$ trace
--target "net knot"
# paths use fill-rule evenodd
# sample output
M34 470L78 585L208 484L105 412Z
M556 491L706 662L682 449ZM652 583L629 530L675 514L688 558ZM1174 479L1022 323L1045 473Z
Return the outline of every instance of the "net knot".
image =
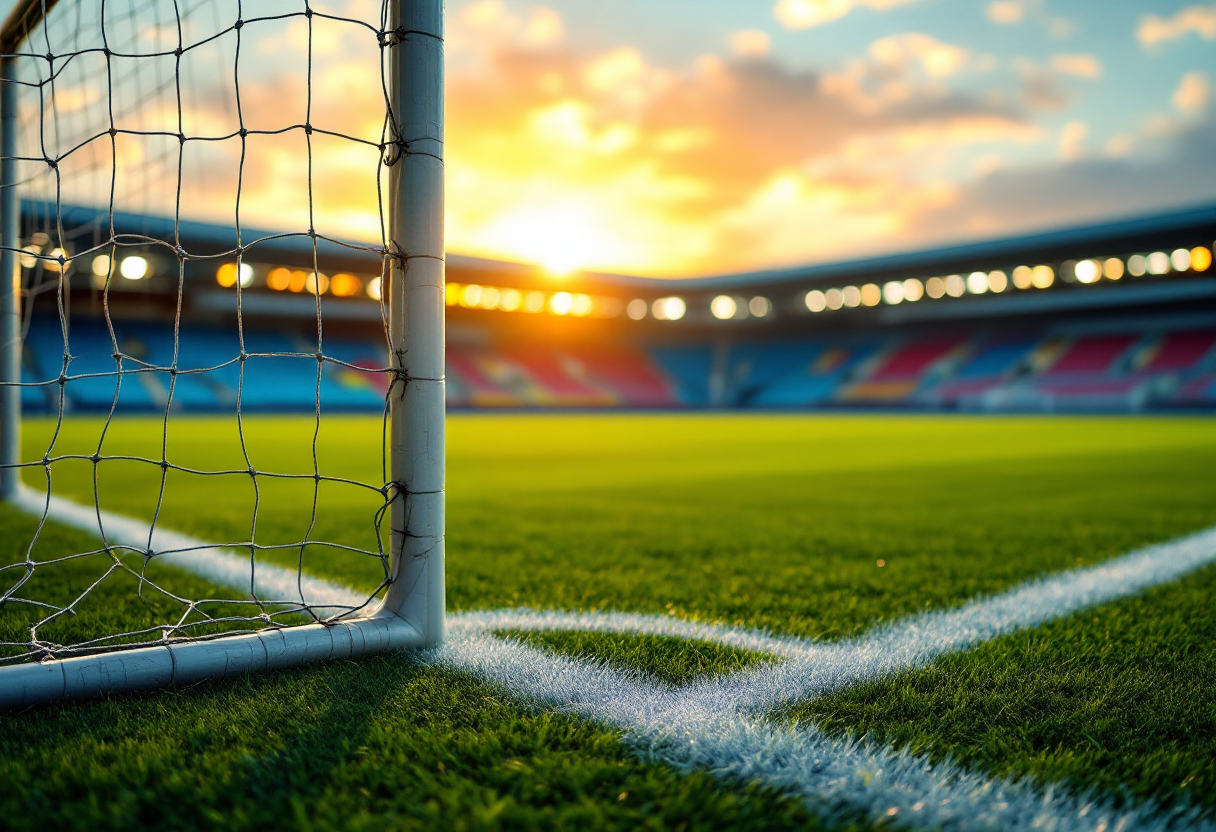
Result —
M408 142L399 139L387 143L381 147L383 155L382 160L384 165L388 167L394 166L404 154L408 153Z
M310 123L306 122L303 127L304 131L307 135L311 136L313 132L313 127Z
M390 47L402 44L409 31L403 27L390 30L386 30L381 34L380 41L380 45Z

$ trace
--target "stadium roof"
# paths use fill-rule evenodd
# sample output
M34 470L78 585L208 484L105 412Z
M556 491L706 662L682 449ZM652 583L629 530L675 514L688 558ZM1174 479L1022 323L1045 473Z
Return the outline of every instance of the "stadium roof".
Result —
M668 292L676 284L681 291L727 290L733 287L756 287L801 282L833 281L854 276L890 273L965 270L970 263L989 264L996 260L1023 261L1060 260L1160 247L1160 237L1178 235L1189 238L1197 232L1207 231L1211 237L1216 237L1216 206L1202 206L1184 210L1040 232L1019 236L978 241L946 247L918 250L876 257L780 269L728 274L674 281L664 279L626 278L622 281L636 286L661 287Z
M654 278L579 271L567 281L607 289L614 286L656 293L673 292L728 291L733 288L755 289L800 282L810 284L865 276L961 271L973 266L989 268L994 261L1025 262L1060 260L1160 247L1164 236L1191 239L1198 233L1216 238L1216 206L1209 205L1178 211L963 244L860 259L769 270L680 279ZM241 234L250 259L274 257L292 261L312 260L313 238L305 232L289 233L244 227ZM181 220L175 227L192 254L215 255L237 249L237 239L233 225ZM540 266L452 254L448 255L448 266L453 272L493 274L498 280L524 280L547 277ZM317 254L328 260L344 261L342 268L378 273L380 257L373 244L340 240L317 235ZM115 231L133 242L138 236L167 242L175 239L174 219L116 211L113 216ZM88 207L66 207L62 213L64 227L78 238L84 229L104 230L109 224L108 211ZM39 227L54 225L46 205L27 202L23 207L26 220Z

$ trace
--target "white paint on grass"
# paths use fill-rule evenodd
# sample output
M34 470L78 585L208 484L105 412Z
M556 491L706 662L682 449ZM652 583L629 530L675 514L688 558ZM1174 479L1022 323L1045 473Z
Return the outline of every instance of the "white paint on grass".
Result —
M82 505L53 495L48 499L47 494L22 485L12 503L32 514L46 517L63 525L98 536L113 546L127 547L136 551L155 553L157 562L184 569L217 585L252 594L270 604L279 601L287 604L306 603L324 615L332 611L364 607L368 601L368 595L291 569L260 561L253 570L249 555L239 556L234 549L209 544L159 525L150 533L148 522L105 511L98 512L95 507Z
M778 789L804 797L817 809L897 822L914 828L1033 830L1087 830L1109 832L1215 828L1190 816L1162 814L1150 803L1116 810L1106 798L988 777L947 762L938 764L867 741L833 739L810 725L782 726L765 721L765 713L786 702L801 701L932 663L935 658L1176 579L1216 561L1216 528L1140 550L1096 566L1052 575L954 609L915 615L844 642L826 643L668 617L621 613L574 613L509 610L450 615L447 644L421 655L426 662L463 671L530 701L601 722L621 731L626 742L645 757L685 770L704 769L727 778L760 779ZM701 640L772 654L777 660L745 672L699 680L676 689L642 675L539 650L493 634L503 629L588 631L649 634ZM251 586L249 559L160 529L152 539L153 551L174 550L166 559L212 581L243 590ZM304 596L312 604L347 606L362 604L365 595L310 577L304 581ZM259 591L278 597L299 598L295 571L259 563L256 576ZM108 540L144 549L149 541L146 523L102 513ZM97 534L96 512L56 498L50 501L50 518ZM26 508L42 515L46 496L27 491L19 499Z

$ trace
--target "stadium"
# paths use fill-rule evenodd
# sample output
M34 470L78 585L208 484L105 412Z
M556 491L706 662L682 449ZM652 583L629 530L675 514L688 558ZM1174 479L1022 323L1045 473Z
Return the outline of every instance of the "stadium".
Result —
M943 249L793 269L672 281L603 274L574 274L557 281L540 267L454 256L447 261L448 408L808 409L883 408L1008 412L1187 410L1216 407L1216 270L1211 269L1216 208L1201 209ZM325 410L379 412L383 407L383 381L373 371L388 363L380 333L379 256L336 244L317 248L318 280L312 280L312 241L254 229L250 236L273 241L241 263L242 314L261 353L301 353L316 336L317 296L328 331L327 351L350 366L332 365L322 378L321 401ZM153 252L133 249L108 298L119 351L154 368L172 364L174 330L163 322L177 307L178 273ZM192 261L183 272L180 356L193 367L218 366L234 349L237 264ZM29 306L23 407L29 412L55 412L64 345L53 294ZM74 376L107 371L113 362L100 300L110 256L91 257L88 273L102 278L71 287L69 298L82 351L72 365ZM312 411L314 366L290 360L255 368L245 405L252 411ZM236 402L236 367L183 379L173 401L182 412L217 412ZM123 413L164 409L168 385L163 371L140 374L116 402ZM73 380L63 388L73 409L106 411L114 404L112 380L98 376ZM178 233L190 251L223 253L235 246L228 227L186 223ZM110 218L71 208L61 219L75 246L93 248ZM135 238L168 239L174 230L169 219L115 215L115 232ZM22 242L28 255L45 253L53 218L28 210ZM30 256L31 285L54 288L56 272Z
M13 275L0 304L0 829L99 829L1212 830L1216 823L1216 201L1210 72L1216 5L1114 3L1100 11L1041 3L659 0L645 6L469 0L15 0L0 31L0 270Z

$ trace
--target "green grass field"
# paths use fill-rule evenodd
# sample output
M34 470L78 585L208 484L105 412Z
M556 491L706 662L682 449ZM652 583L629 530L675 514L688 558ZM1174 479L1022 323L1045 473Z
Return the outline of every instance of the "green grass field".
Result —
M449 421L448 604L452 611L514 607L650 612L827 639L851 636L916 611L951 607L1038 576L1090 563L1216 524L1216 432L1210 419L1136 419L629 415L543 416L456 416ZM756 782L723 781L704 772L680 773L630 753L612 730L530 704L470 678L392 656L0 716L0 825L17 829L114 828L637 829L846 828L863 822L780 794ZM772 720L813 720L835 735L861 734L988 772L1216 813L1216 619L1209 609L1216 573L1210 568L1178 582L947 657L926 668L773 713ZM348 486L322 485L313 521L313 482L259 480L258 543L295 542L313 525L314 536L375 549L377 492ZM525 636L535 645L640 669L670 683L755 665L755 655L714 645L661 638L556 633ZM160 522L210 540L249 540L254 488L247 473L206 478L168 472ZM316 445L321 473L381 484L380 425L375 418L327 417ZM259 470L312 473L312 420L260 416L245 421L250 461ZM166 454L176 464L207 469L246 468L233 421L173 417ZM123 623L130 630L168 614L156 599L136 598L131 583L102 584L53 637L63 641ZM146 518L156 509L162 469L143 462L104 461L95 467L103 509ZM360 588L374 588L383 572L379 561L311 547L304 556L307 571ZM161 424L129 418L110 426L103 453L160 456ZM85 558L35 575L47 599L63 603L94 580L104 563ZM94 464L85 460L54 463L54 493L92 503ZM0 505L0 559L20 561L36 521ZM103 422L76 417L56 441L52 455L94 453ZM49 527L38 541L37 560L97 546L81 533ZM30 611L11 604L0 612L0 641L25 641ZM25 437L28 460L46 454L55 425L30 420ZM181 594L235 597L187 575L165 574ZM294 565L295 553L268 556Z

